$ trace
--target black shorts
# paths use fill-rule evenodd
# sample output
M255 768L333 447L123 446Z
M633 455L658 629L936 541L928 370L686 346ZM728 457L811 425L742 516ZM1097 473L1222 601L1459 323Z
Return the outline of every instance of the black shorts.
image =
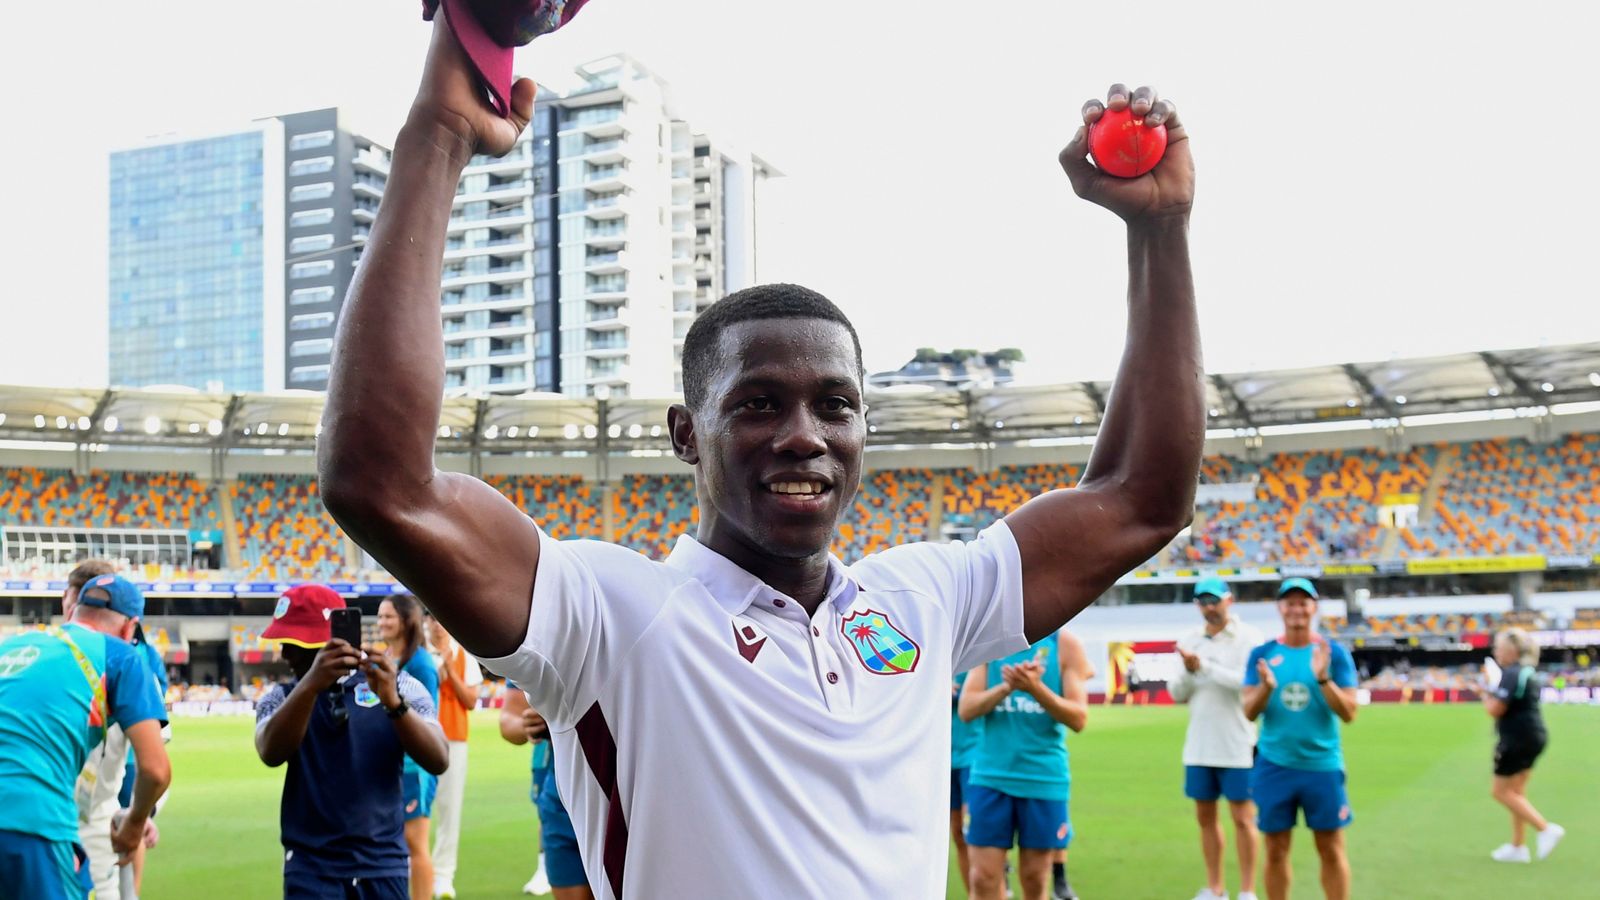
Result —
M1532 768L1536 759L1541 755L1546 746L1546 739L1543 735L1503 738L1496 746L1494 760L1494 774L1498 776L1512 776Z

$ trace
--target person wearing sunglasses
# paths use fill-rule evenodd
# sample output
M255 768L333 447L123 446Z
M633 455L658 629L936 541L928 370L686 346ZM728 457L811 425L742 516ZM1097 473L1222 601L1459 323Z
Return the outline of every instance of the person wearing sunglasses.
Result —
M276 685L258 702L255 747L264 764L275 767L287 763L280 813L281 840L284 847L284 897L288 900L334 896L362 900L406 900L409 896L409 856L404 835L402 772L406 756L435 776L448 766L448 748L427 689L380 653L366 652L332 636L328 615L346 604L338 594L323 585L299 585L282 595L263 638L278 641L295 678L291 686Z

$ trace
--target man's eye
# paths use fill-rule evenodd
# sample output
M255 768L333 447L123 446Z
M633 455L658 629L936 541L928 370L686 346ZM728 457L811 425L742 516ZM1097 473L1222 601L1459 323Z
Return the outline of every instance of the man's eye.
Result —
M757 397L746 401L743 405L745 408L756 411L770 411L776 408L774 401L768 397Z
M822 403L822 407L829 412L841 412L853 408L852 404L848 399L838 396L826 398Z

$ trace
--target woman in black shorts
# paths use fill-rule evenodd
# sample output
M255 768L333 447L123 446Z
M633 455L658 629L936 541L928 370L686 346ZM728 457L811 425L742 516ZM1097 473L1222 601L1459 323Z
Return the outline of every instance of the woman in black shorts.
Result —
M1502 668L1498 684L1490 684L1484 699L1487 712L1495 718L1498 737L1494 760L1493 797L1510 811L1512 819L1512 842L1496 849L1491 855L1495 861L1528 863L1533 856L1525 842L1525 827L1531 825L1536 831L1537 858L1545 859L1565 834L1562 827L1546 820L1526 798L1525 791L1534 763L1546 747L1547 735L1539 707L1540 680L1535 667L1538 659L1538 647L1524 631L1509 629L1496 634L1493 650L1495 662Z

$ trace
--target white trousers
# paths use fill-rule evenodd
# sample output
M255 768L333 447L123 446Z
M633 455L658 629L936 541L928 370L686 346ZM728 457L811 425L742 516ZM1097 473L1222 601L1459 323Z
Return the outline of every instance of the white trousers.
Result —
M436 885L453 885L458 858L461 817L468 762L468 744L464 741L448 741L449 760L448 768L439 778L431 816L434 838L432 852Z
M95 890L96 900L134 900L132 889L132 866L122 867L117 865L117 856L112 847L110 827L111 814L93 816L88 822L79 823L79 840L87 855ZM121 874L125 867L129 878L129 891L124 894L121 889ZM111 812L115 812L115 804L111 804Z

